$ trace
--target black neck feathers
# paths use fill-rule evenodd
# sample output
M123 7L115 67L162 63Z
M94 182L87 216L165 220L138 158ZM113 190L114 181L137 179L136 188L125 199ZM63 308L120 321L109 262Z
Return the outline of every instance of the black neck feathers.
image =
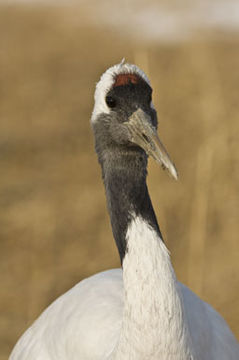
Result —
M110 216L113 234L117 245L122 264L125 253L127 250L126 235L129 224L134 216L140 216L161 235L157 221L149 195L146 182L147 172L147 157L144 151L138 147L128 146L107 146L107 148L103 147L104 142L101 135L97 133L97 129L94 129L96 150L102 170L102 175L105 187L108 208Z

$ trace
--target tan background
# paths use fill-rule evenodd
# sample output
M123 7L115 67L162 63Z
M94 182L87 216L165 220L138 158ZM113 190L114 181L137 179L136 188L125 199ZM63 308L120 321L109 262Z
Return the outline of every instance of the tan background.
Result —
M154 88L154 100L159 116L159 132L178 168L180 176L178 184L172 180L156 165L150 162L149 185L151 195L166 242L170 250L178 278L216 308L226 319L237 336L239 336L238 278L239 262L238 222L239 158L238 144L239 126L239 93L238 88L239 40L235 34L206 34L193 40L178 42L140 41L126 33L122 35L115 29L94 24L87 19L83 10L78 8L19 6L0 6L0 267L1 283L0 306L0 360L6 359L16 340L50 302L83 278L101 270L119 266L119 259L110 229L100 171L94 151L89 119L92 111L95 84L103 70L125 57L129 62L135 62L147 72Z

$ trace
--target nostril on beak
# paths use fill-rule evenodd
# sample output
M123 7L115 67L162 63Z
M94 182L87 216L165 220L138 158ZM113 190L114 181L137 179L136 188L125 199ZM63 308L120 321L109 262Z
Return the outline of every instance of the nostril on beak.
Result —
M149 143L150 143L150 139L147 137L148 136L143 133L142 135L145 140Z

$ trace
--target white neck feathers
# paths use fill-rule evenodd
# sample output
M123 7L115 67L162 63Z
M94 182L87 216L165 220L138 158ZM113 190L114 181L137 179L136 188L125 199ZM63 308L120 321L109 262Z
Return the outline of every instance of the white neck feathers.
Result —
M140 217L135 217L128 229L126 237L127 243L127 251L123 263L124 299L124 310L122 328L120 339L116 350L114 359L121 360L120 359L141 360L150 359L179 360L192 359L190 349L190 341L187 328L187 324L184 315L180 292L177 285L177 281L170 260L169 252L163 242L155 231Z

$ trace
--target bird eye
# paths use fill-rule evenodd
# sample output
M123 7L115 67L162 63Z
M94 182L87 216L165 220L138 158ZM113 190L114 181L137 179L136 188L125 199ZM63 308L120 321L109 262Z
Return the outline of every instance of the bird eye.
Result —
M114 108L116 105L116 100L111 96L107 96L105 100L107 105L109 106L107 107Z

